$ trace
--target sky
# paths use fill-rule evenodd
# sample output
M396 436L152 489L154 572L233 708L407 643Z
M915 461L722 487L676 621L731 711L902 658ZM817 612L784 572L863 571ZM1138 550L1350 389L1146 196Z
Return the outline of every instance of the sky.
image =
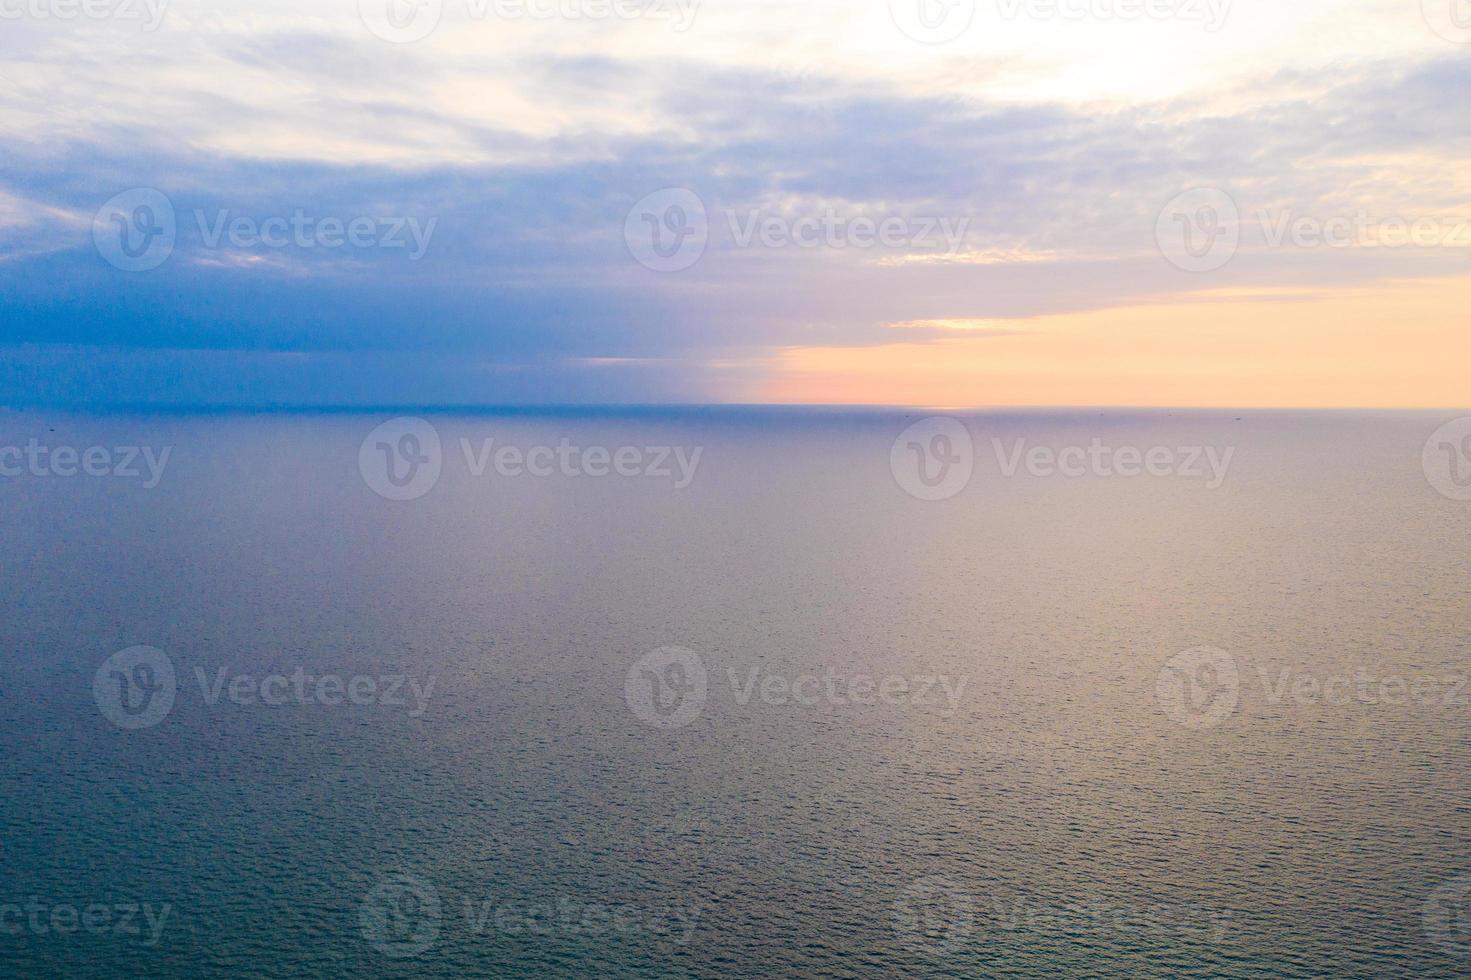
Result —
M1471 395L1471 0L459 0L0 0L0 404L317 406L758 403L938 406L1467 407Z

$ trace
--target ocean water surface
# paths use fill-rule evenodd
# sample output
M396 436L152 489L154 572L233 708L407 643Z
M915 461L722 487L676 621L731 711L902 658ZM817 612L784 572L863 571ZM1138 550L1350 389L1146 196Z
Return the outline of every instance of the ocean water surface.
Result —
M1435 468L1444 414L1011 411L925 423L926 412L692 409L484 414L87 415L37 411L0 412L0 619L0 974L23 977L1003 976L1446 977L1471 974L1471 507Z

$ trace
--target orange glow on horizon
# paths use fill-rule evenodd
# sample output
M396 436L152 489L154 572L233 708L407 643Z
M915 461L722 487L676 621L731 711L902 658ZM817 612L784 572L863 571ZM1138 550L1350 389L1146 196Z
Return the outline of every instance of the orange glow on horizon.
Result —
M1330 292L1259 291L1204 294L1171 302L1014 321L1015 330L968 337L962 332L928 342L903 341L864 347L796 347L778 353L773 373L755 392L757 401L777 403L979 407L1074 406L1290 408L1471 407L1471 278L1426 282L1402 282Z

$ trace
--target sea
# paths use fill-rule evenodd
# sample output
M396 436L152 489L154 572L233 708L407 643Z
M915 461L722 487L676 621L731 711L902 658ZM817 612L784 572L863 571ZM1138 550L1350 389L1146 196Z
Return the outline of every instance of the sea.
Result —
M244 412L3 410L0 427L0 975L26 978L321 977L1447 977L1471 975L1471 427L1454 413L690 408Z

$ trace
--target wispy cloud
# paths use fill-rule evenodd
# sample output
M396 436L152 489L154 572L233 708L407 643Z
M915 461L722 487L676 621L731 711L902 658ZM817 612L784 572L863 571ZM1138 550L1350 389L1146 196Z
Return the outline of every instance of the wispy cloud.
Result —
M728 383L690 365L770 365L780 350L884 344L902 326L911 343L1043 317L1195 298L1203 303L1467 274L1465 248L1382 248L1377 238L1344 248L1285 247L1271 237L1300 216L1327 223L1359 212L1452 222L1471 213L1471 64L1398 5L1310 3L1287 13L1238 2L1224 30L1208 37L1179 24L1077 27L1020 19L935 50L898 44L885 8L759 4L704 5L687 34L657 23L460 23L454 10L441 31L417 45L385 44L336 4L180 5L154 34L119 24L21 24L0 48L12 90L0 105L0 288L23 316L6 317L5 343L241 352L287 350L334 358L362 352L432 355L481 366L507 365L566 388L559 398L688 396L692 376L721 392ZM1241 245L1232 263L1209 276L1189 276L1162 259L1156 237L1161 208L1183 189L1221 187L1241 208ZM435 221L432 240L414 262L400 249L222 243L201 232L222 216L260 224L300 214L313 221ZM127 188L158 188L178 217L172 256L149 273L124 274L102 262L92 241L92 215ZM708 213L709 242L697 263L675 274L652 273L630 258L624 227L635 201L669 186L695 193ZM1084 63L1133 71L1124 87L1059 86L1086 37L1127 39ZM922 248L918 234L869 245L853 227L943 220L957 238ZM807 220L840 222L842 241L801 245ZM1301 38L1325 30L1344 43L1311 65ZM1183 51L1202 59L1188 83L1163 83ZM741 233L769 217L783 222L787 239ZM587 382L587 371L633 379Z

